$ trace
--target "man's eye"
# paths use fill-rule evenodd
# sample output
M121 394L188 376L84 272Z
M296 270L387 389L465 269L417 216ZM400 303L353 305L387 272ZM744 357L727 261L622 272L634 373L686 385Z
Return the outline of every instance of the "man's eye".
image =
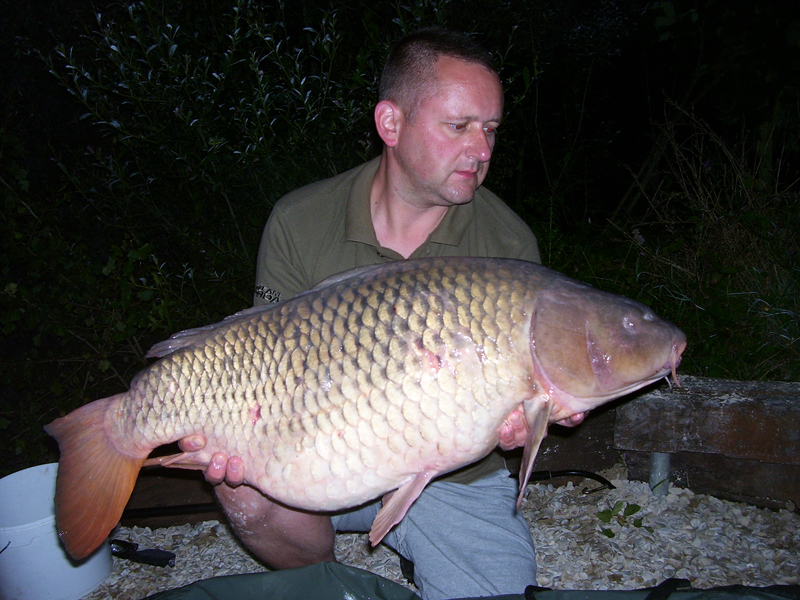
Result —
M488 135L496 135L497 133L497 127L485 127L484 130Z
M450 123L450 127L455 131L459 131L458 132L466 130L467 126L466 124L456 123Z

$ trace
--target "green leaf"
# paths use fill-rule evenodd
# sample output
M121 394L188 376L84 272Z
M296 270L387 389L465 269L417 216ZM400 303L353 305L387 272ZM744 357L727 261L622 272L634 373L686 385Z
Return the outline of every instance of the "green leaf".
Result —
M610 522L612 518L612 514L611 510L605 510L597 512L598 519L605 523L610 523Z
M601 534L609 538L614 538L615 534L612 530L608 529L603 529L602 531L601 529Z
M625 517L631 516L631 515L635 514L641 510L641 506L634 504L630 504L625 508L624 513L623 513Z
M147 259L152 251L152 247L150 244L146 244L137 250L131 250L128 254L128 258L138 261Z
M115 258L111 255L107 264L103 269L102 271L103 275L108 276L116 267L116 262Z

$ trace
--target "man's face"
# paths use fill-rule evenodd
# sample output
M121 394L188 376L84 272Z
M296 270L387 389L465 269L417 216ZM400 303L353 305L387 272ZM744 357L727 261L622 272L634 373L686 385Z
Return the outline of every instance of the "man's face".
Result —
M410 122L404 119L398 134L395 154L405 180L403 186L407 200L422 207L459 205L471 202L475 192L485 179L495 142L496 130L502 118L503 98L501 85L497 75L478 64L442 56L437 62L438 88L432 96L423 100L414 112Z

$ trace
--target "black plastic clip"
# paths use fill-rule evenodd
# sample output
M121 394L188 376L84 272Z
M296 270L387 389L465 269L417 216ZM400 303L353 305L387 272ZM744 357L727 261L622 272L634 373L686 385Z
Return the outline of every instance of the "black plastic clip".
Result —
M171 566L175 567L175 554L171 552L158 549L152 549L138 550L138 544L132 542L115 539L110 542L112 555L138 563L161 567Z

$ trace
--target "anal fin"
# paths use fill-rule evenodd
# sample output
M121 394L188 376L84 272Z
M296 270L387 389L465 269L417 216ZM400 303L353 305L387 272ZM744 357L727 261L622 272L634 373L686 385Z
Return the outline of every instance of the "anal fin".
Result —
M425 471L415 475L411 480L386 497L383 506L374 519L369 535L369 540L373 548L382 540L392 527L401 521L413 503L419 496L427 484L439 473L435 471Z

